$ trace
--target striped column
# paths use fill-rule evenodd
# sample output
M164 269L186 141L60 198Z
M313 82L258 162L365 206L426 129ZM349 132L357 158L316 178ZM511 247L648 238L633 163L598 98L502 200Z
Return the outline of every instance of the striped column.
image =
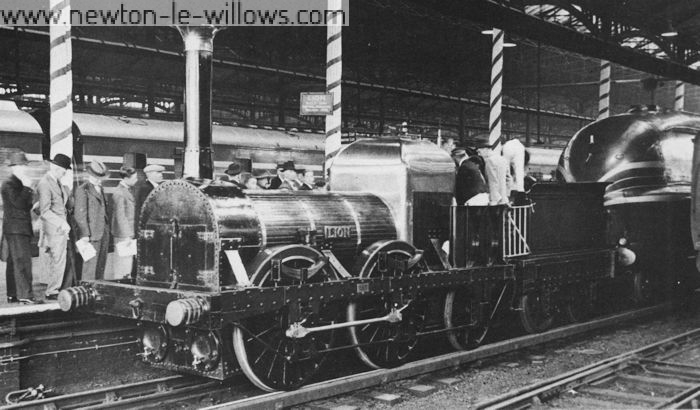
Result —
M500 139L502 128L502 89L503 67L503 51L504 33L502 30L493 28L492 41L492 48L491 75L490 102L489 125L489 145L496 145Z
M326 116L325 126L326 128L325 155L324 178L328 177L327 171L330 165L330 159L341 148L341 113L342 101L341 90L342 68L342 17L339 12L328 24L327 29L327 60L326 83L326 92L331 93L333 97L333 113ZM328 0L328 10L342 10L342 0Z
M676 81L675 87L674 110L680 111L684 111L684 103L685 87L684 82L680 81Z
M608 118L610 114L610 108L609 110L610 100L611 70L611 63L606 60L601 60L599 91L599 105L598 120Z
M72 58L70 12L70 0L50 0L50 8L52 13L62 12L60 22L50 25L50 91L49 95L50 113L50 155L52 159L58 152L72 158L73 152L72 124L73 120L72 91ZM65 186L72 187L72 176L68 172L63 181Z

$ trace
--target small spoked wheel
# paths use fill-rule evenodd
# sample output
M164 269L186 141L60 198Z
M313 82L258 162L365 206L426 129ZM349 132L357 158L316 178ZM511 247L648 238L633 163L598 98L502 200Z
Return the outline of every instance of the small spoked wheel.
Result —
M233 328L233 343L234 351L243 372L254 385L266 391L287 390L295 389L307 382L317 373L326 357L324 351L331 347L333 340L333 331L310 333L302 337L289 337L287 333L294 320L290 316L288 307L284 307L272 313L267 313L243 320ZM306 279L306 283L318 283L334 279L333 271L327 266L319 266L323 261L322 254L311 248L299 245L266 250L267 254L257 259L251 272L251 279L254 285L259 287L292 285L300 283L297 273L301 270L315 270L311 276ZM343 311L332 304L320 306L316 313L308 306L300 305L296 322L308 328L326 325L338 320L338 315ZM281 274L277 281L273 281L272 267L274 259L281 265L280 270L291 274Z
M361 361L373 368L386 368L399 366L409 360L411 354L418 344L418 335L424 328L427 307L425 303L417 299L404 298L398 303L392 294L364 297L347 304L347 321L354 321L384 317L400 308L400 321L383 321L350 327L349 334L352 343L356 345L356 352ZM418 267L404 264L416 258L416 250L412 245L399 241L387 241L374 244L364 251L355 271L359 277L367 278L385 276L394 276L416 272ZM408 266L408 270L398 271L389 267L402 266Z
M569 301L566 303L564 311L567 319L571 322L582 322L592 318L595 314L598 299L597 294L596 284L580 284L570 289Z
M459 290L449 290L445 297L444 314L444 324L447 331L447 338L452 347L458 350L465 350L477 347L482 340L485 333L485 328L481 327L476 327L473 321L473 302L464 288Z
M544 297L538 292L533 292L521 296L520 303L520 317L521 323L525 331L529 333L539 333L548 329L552 326L554 317L548 298Z

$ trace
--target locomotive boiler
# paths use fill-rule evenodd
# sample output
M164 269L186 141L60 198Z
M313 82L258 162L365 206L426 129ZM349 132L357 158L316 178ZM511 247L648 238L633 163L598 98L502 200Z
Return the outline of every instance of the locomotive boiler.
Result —
M690 192L693 140L700 129L700 116L688 113L661 110L654 106L634 107L627 113L593 122L576 133L561 155L558 170L559 179L566 182L598 181L608 184L605 193L605 205L609 214L608 239L631 249L636 257L626 269L634 285L634 298L641 303L647 303L655 298L669 298L675 290L693 290L699 283L693 260L694 253L690 230Z

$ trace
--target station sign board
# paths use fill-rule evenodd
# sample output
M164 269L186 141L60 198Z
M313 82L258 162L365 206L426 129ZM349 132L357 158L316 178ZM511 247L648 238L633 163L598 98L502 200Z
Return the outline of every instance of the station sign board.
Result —
M302 92L300 95L300 115L312 116L331 115L333 112L333 96L331 93L319 92Z

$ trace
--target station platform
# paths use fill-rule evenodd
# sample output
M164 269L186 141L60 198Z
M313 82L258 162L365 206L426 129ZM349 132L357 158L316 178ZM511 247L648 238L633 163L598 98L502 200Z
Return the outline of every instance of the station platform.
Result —
M60 309L57 301L53 300L46 300L45 295L46 287L45 278L41 273L40 263L37 258L33 258L32 264L33 280L33 294L37 304L8 303L7 296L7 288L5 276L6 268L6 263L0 260L0 319L3 319L32 314L44 312L59 311Z

